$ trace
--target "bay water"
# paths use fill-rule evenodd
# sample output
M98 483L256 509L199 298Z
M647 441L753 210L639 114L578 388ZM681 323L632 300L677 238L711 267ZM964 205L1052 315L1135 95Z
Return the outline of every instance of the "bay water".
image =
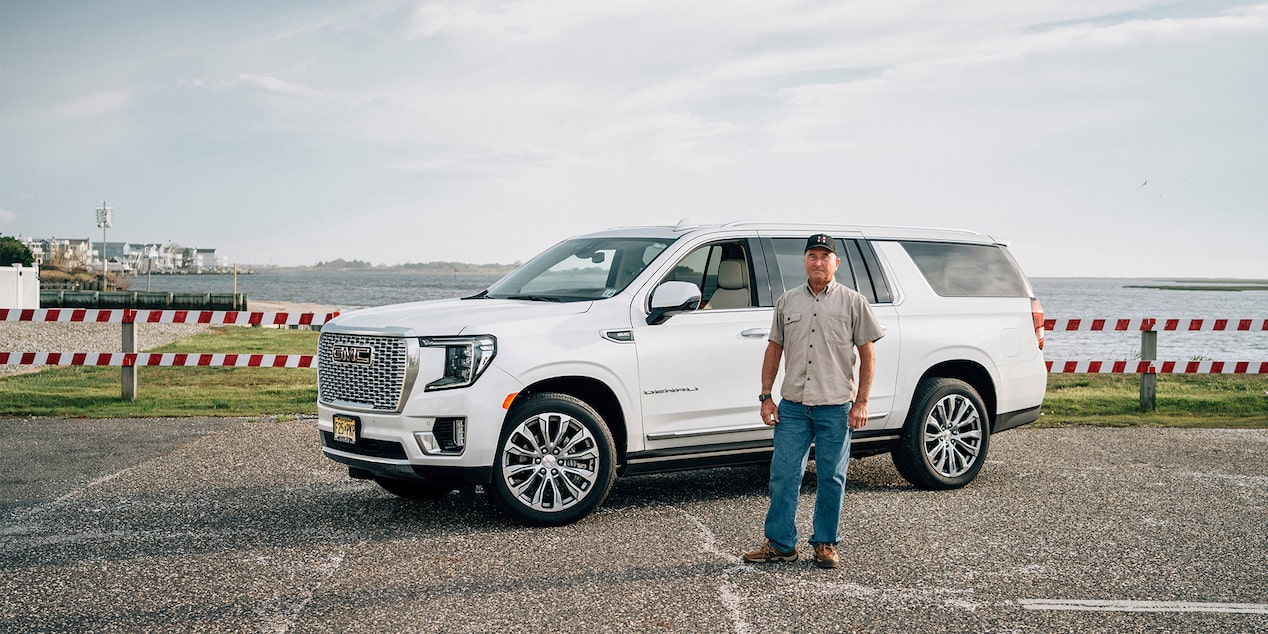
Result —
M1204 290L1171 290L1133 287L1175 285L1176 280L1143 278L1031 278L1032 285L1049 319L1130 319L1148 317L1163 319L1255 319L1257 327L1268 315L1268 291ZM403 302L458 297L476 293L500 278L502 274L472 273L442 273L395 270L344 271L264 268L236 278L237 292L246 294L249 308L251 300L320 304L345 312L359 308ZM1268 361L1268 332L1162 332L1158 336L1159 360ZM1133 360L1140 356L1140 332L1047 332L1044 356L1051 360ZM149 291L233 293L235 279L230 275L156 275L148 279ZM147 290L147 279L143 275L132 280L131 290ZM1203 281L1202 286L1220 285Z

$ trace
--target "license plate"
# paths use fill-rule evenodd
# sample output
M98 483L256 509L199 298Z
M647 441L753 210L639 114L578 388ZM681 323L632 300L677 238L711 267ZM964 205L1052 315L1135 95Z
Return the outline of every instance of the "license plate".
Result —
M355 417L340 415L334 415L332 419L333 425L333 436L334 440L347 443L354 444L358 441L360 423L359 418Z

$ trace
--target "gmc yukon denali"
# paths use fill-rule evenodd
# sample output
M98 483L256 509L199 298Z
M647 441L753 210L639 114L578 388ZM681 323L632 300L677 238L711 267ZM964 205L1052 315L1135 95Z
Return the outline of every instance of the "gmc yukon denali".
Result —
M347 466L351 477L372 480L393 494L415 499L443 496L462 486L482 485L499 509L527 524L560 525L579 520L601 504L618 476L770 461L773 431L758 418L760 370L775 299L805 281L802 252L807 235L824 232L835 237L842 260L836 279L866 296L887 331L875 348L877 362L867 425L854 433L853 456L889 453L899 473L917 488L950 490L970 483L984 466L992 435L1038 419L1046 385L1041 306L1002 240L966 231L885 227L744 223L704 226L680 225L621 228L566 239L471 297L391 305L350 312L324 325L319 341L319 429L324 455Z

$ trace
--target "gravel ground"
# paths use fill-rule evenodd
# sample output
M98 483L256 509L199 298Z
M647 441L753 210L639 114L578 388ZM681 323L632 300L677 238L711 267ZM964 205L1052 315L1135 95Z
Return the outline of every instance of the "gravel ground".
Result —
M600 510L572 526L549 529L525 527L498 515L482 491L424 503L398 499L320 455L314 419L264 418L116 419L112 420L0 419L0 445L6 448L0 491L0 632L602 632L606 633L703 632L1030 633L1067 632L1268 632L1268 430L1024 428L993 437L986 467L973 485L955 491L927 492L906 485L885 455L852 461L842 528L843 566L820 571L806 558L789 564L744 565L738 553L760 543L768 474L761 466L621 478ZM807 531L814 497L814 478L804 479L798 527Z
M23 322L0 322L0 351L21 352L122 352L122 325L115 323ZM209 326L196 324L140 324L136 327L138 351L146 351L208 330ZM38 370L39 366L0 365L0 375L19 373Z

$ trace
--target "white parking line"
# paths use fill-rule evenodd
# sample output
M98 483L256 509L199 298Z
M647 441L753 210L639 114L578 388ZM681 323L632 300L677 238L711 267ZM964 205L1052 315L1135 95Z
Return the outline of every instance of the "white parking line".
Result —
M1092 611L1141 612L1198 612L1252 614L1268 614L1268 604L1208 603L1192 602L1139 601L1117 600L1067 600L1023 599L1019 601L1023 608L1031 610L1069 610Z
M61 504L79 496L89 489L116 479L132 470L135 466L125 468L117 472L100 477L53 500L51 504Z

